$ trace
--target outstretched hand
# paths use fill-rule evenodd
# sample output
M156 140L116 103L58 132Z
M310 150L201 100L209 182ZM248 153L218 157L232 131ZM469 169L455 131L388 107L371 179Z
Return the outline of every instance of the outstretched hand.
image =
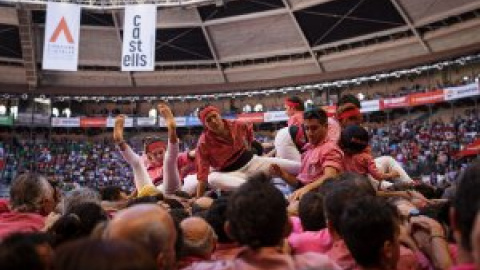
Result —
M160 103L157 107L158 110L160 114L165 120L165 121L167 128L172 129L176 128L176 124L175 119L171 110L169 106L165 103Z
M125 115L118 115L115 119L115 123L114 127L113 138L115 143L119 143L123 141L124 140L123 133L124 126L125 120Z

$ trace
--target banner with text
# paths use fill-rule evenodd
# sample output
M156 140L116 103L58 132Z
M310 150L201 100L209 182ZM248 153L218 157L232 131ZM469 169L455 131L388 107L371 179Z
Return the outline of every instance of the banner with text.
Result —
M480 89L479 84L475 83L470 84L456 87L449 87L445 89L444 90L445 100L454 100L473 96L480 95Z
M72 118L60 117L54 117L53 119L52 117L51 123L52 127L80 127L80 118L76 117Z
M80 122L80 126L83 127L106 127L107 118L100 117L97 117L93 118L81 118Z
M79 44L80 20L80 15L81 9L79 5L63 3L48 2L47 7L45 27L44 45L42 67L44 70L50 70L77 71Z
M133 118L127 118L129 117L125 118L124 126L125 128L129 128L133 127ZM114 127L115 125L115 118L110 117L108 118L107 119L106 126L109 127Z
M176 126L179 127L183 127L187 126L187 122L186 117L175 117ZM166 127L165 119L163 117L159 116L158 118L159 126L162 127Z
M154 71L155 61L155 49L156 27L156 19L157 9L155 5L151 4L140 5L130 5L125 7L124 28L123 37L122 60L122 71Z
M444 91L442 90L435 90L437 91L432 91L424 93L418 93L409 95L410 101L410 106L415 106L429 104L439 103L444 101Z
M380 100L370 100L366 101L362 101L361 103L361 107L360 111L363 113L368 112L375 112L380 110Z
M277 122L286 121L288 120L288 116L286 113L286 111L270 111L264 113L264 118L265 122Z
M402 96L404 97L400 97L384 99L383 102L382 109L390 109L397 108L408 107L409 105L409 100L408 96Z
M202 126L202 124L198 117L191 116L187 116L186 119L186 126L192 127L193 126Z
M264 122L264 113L243 113L237 115L237 120L244 122L256 123L260 123Z
M156 124L156 118L152 117L139 117L137 118L136 119L136 126L141 127L148 127L155 126Z

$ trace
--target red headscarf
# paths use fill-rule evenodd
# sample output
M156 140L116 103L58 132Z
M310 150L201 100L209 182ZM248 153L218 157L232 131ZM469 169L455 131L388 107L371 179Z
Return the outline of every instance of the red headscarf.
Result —
M166 148L166 144L164 142L160 141L155 141L146 145L146 152L148 153L152 152L157 149L164 149Z

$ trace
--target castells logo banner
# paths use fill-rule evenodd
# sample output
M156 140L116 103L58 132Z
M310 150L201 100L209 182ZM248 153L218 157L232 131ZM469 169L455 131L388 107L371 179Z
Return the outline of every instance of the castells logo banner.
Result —
M157 10L155 5L149 4L139 5L127 6L125 9L122 57L122 71L154 71L155 61L155 49L156 27L156 16Z
M80 15L81 9L79 5L62 3L48 2L47 9L47 16L45 26L45 31L42 69L49 70L77 71L79 44L80 20Z

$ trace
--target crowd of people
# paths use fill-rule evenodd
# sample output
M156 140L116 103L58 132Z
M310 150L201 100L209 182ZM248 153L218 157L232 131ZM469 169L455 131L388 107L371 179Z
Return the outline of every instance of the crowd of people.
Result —
M480 187L480 163L474 162L461 168L462 174L450 175L459 163L453 159L453 152L474 139L465 135L477 132L478 122L474 111L450 124L435 122L426 125L407 120L397 127L381 128L375 127L365 128L359 100L350 94L339 99L335 116L328 118L326 112L318 108L305 109L303 101L296 96L285 99L285 108L289 118L287 126L278 131L272 143L257 142L251 124L239 121L222 119L220 110L212 105L199 110L199 118L204 128L193 148L181 149L175 119L167 104L158 104L158 111L165 121L168 133L163 137L145 138L139 146L124 137L125 116L117 115L111 139L102 142L38 145L15 143L14 148L4 144L4 155L14 160L24 171L13 177L8 200L0 200L0 269L307 269L476 269L480 264L480 219L478 191ZM415 159L420 172L439 174L442 170L451 177L439 185L437 180L421 181L412 179L411 164ZM70 190L60 188L60 183L71 183Z

